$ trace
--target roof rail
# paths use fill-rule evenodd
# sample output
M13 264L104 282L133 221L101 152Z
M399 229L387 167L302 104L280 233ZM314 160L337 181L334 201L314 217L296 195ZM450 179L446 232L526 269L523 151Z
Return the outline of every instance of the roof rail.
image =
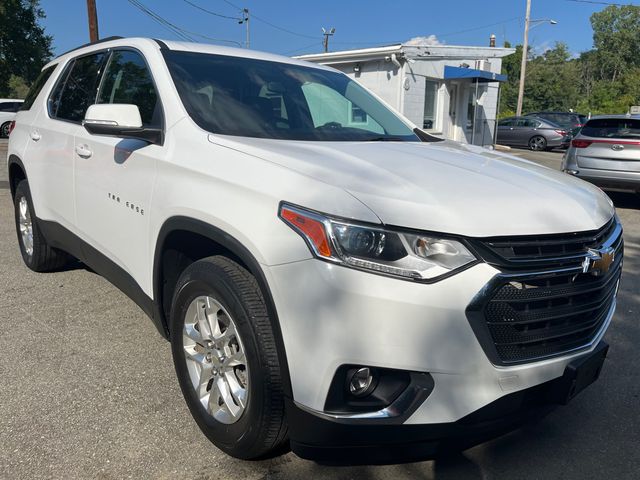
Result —
M125 37L119 36L109 36L111 37L106 37L102 39L100 39L94 42L89 42L69 50L62 53L56 56L58 57L62 56L82 48L89 46L96 45L101 43L110 41L115 40L123 39Z

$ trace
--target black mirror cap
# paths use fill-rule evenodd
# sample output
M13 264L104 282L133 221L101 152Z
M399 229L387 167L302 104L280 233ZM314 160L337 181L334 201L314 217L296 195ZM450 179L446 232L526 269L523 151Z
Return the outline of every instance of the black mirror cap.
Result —
M128 138L141 140L152 144L163 145L164 141L164 132L162 128L140 127L130 127L106 124L92 123L84 122L83 125L90 134L95 135L110 136L120 138Z

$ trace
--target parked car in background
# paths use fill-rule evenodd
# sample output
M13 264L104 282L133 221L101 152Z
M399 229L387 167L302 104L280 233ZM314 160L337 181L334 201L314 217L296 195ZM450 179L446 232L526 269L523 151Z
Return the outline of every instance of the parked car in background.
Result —
M498 121L497 143L503 145L525 147L535 151L549 150L555 148L568 148L571 138L569 132L565 129L554 123L537 117L510 117Z
M571 146L564 156L562 166L563 171L591 182L605 189L640 192L640 116L602 116L591 118L571 142Z
M16 113L22 105L23 100L15 99L0 99L0 138L7 138L9 134L10 130L10 125L14 118Z
M576 135L581 127L585 124L588 118L586 115L580 114L573 112L543 111L541 112L532 112L524 115L528 117L536 117L553 123L569 131L572 135Z

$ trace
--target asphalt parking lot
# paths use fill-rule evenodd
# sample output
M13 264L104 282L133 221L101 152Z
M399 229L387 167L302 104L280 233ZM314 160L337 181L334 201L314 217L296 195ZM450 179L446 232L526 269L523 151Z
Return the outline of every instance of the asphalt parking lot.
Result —
M77 265L63 272L34 274L22 264L17 245L5 164L0 169L0 420L0 479L58 478L71 479L167 478L204 479L434 479L538 478L543 479L640 478L640 196L612 193L625 229L626 257L617 313L606 337L612 347L600 381L574 399L568 407L561 407L540 422L447 459L412 464L356 467L328 467L300 459L291 453L275 459L258 462L244 462L227 457L205 439L187 411L174 376L169 344L157 334L152 324L132 301L101 277ZM555 152L535 154L516 150L515 154L558 169L561 155ZM0 141L0 158L6 158L6 141Z

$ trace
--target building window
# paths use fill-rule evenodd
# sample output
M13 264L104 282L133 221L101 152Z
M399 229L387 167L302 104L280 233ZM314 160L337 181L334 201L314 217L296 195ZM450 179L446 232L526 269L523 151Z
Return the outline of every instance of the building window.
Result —
M423 125L423 129L428 130L432 130L436 128L437 118L438 95L439 85L438 81L426 80Z
M368 121L367 113L359 107L352 103L351 106L351 124L366 124Z

